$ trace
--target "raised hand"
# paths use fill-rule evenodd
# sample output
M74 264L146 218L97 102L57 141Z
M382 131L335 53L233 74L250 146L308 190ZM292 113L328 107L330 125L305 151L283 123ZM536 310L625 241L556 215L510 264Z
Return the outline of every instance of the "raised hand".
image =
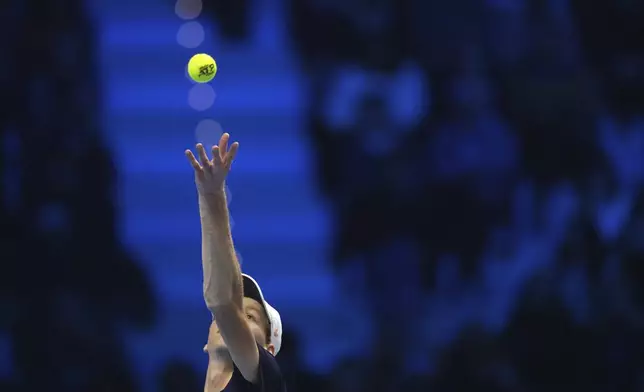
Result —
M209 159L203 145L197 143L196 148L199 159L198 161L191 150L186 150L185 154L195 171L195 178L198 190L203 194L212 194L224 191L225 184L225 180L228 174L239 147L238 141L228 147L230 136L227 132L220 137L219 145L212 146L212 159Z

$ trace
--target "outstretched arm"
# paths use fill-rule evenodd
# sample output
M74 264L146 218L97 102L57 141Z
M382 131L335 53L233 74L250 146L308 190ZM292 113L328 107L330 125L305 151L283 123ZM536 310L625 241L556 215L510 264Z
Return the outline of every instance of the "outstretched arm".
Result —
M199 194L199 206L202 234L203 295L207 306L214 313L217 307L225 305L234 305L241 309L242 305L243 292L241 284L241 272L234 248L229 221L229 215L225 192L221 190L210 194Z
M223 134L218 146L213 146L212 151L213 159L209 159L205 150L201 144L196 145L199 162L190 150L186 150L186 155L195 170L195 176L199 197L199 206L202 230L203 291L206 304L213 316L233 361L246 380L256 382L259 359L258 347L246 321L243 309L243 290L241 272L234 248L229 221L229 215L225 193L225 180L239 145L234 142L228 150L229 134Z

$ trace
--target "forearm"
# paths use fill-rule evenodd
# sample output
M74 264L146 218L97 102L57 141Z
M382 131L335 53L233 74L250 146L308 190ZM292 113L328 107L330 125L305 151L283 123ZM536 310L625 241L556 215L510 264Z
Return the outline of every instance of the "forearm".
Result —
M224 190L219 193L199 196L199 205L202 229L203 292L205 301L208 308L212 311L217 307L233 304L241 308L243 295L241 271L234 248L231 232L228 208Z

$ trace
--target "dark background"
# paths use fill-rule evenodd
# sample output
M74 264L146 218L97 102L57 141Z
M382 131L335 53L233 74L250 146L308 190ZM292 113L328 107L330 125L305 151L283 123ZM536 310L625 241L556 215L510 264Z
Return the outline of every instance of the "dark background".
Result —
M176 41L183 23L170 0L120 1L62 1L9 0L0 4L0 97L1 186L0 221L0 391L202 391L206 359L203 352L209 316L201 299L199 225L192 173L182 154L197 141L216 141L216 128L194 131L200 120L212 119L242 144L230 181L234 235L244 268L261 282L268 299L281 311L286 330L279 359L292 391L644 391L644 239L644 2L636 0L212 0L190 28L205 27L205 42L182 47ZM193 86L182 70L196 52L208 52L218 59L214 106L192 110L187 97Z

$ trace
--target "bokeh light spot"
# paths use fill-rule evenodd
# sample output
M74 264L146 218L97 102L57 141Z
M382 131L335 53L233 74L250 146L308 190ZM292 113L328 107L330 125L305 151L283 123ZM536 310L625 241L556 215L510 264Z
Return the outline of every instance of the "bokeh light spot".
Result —
M177 42L182 46L186 48L193 49L198 47L204 42L205 38L205 31L203 27L200 23L195 21L191 21L183 24L179 29L177 33Z
M204 83L202 84L196 84L192 86L189 92L188 98L188 102L190 107L198 111L203 111L209 109L214 103L216 96L215 92L213 88L210 84Z
M185 20L189 20L197 18L201 13L203 8L203 4L201 0L178 0L175 5L175 12L178 17Z

